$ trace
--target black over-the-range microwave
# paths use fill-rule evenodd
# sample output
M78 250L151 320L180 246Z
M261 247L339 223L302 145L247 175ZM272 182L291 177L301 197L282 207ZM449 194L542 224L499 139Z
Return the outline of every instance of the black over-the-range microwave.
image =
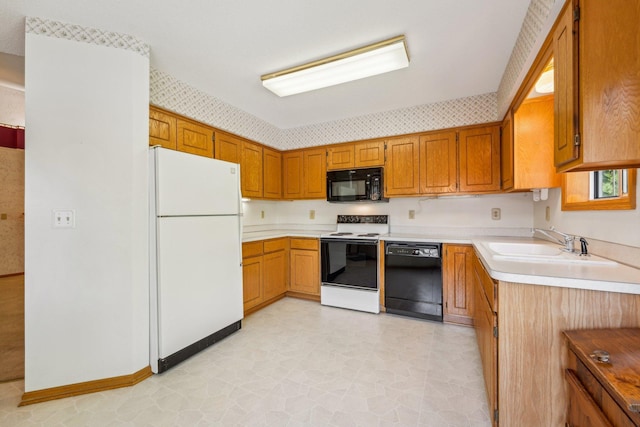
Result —
M382 166L377 168L371 168L327 171L327 201L332 202L388 202L388 198L384 198L383 170Z

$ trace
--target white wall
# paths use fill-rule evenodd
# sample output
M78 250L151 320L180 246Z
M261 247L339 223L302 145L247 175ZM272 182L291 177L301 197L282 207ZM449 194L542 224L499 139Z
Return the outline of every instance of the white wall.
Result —
M269 202L253 200L244 204L245 217L244 222L245 227L276 225L283 226L293 224L322 229L335 226L337 214L390 214L391 231L395 232L416 231L421 228L427 228L484 229L488 234L494 231L500 235L504 229L530 229L533 225L533 205L531 193L519 193L462 197L442 197L437 199L419 198L393 198L387 203L342 204L330 203L321 200L311 201L299 201ZM491 220L491 208L501 208L501 221ZM311 220L309 216L309 210L315 210L315 219ZM415 210L415 219L409 219L409 210ZM265 219L261 218L260 212L265 211Z
M561 194L560 189L552 189L549 193L549 199L545 202L540 202L535 205L534 220L535 227L542 228L548 228L553 225L559 230L575 235L582 236L588 239L595 239L640 248L640 210L598 211L561 211ZM550 206L550 221L545 220L545 207Z
M25 254L25 392L75 383L131 374L148 366L149 331L148 308L148 208L147 168L149 60L136 52L28 33L26 37L26 77ZM75 209L77 226L72 229L53 229L51 212L55 209Z
M0 85L0 123L15 126L25 126L25 93L22 91Z

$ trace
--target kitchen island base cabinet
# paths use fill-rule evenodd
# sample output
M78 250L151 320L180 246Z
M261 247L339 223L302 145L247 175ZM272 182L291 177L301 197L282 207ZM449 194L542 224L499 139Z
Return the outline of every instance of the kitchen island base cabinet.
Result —
M319 245L318 239L310 239L292 238L290 241L290 282L288 296L300 297L319 301L320 292Z

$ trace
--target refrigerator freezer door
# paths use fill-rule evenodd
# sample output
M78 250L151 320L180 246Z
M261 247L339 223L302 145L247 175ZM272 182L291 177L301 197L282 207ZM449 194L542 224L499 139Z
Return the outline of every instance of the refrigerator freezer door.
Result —
M212 215L238 214L240 209L239 170L239 165L232 163L161 148L155 148L155 189L157 198L156 215L161 216Z
M242 273L241 269L239 227L239 216L203 216L158 218L158 284L157 288L158 358L164 358L225 327L242 319L243 313Z

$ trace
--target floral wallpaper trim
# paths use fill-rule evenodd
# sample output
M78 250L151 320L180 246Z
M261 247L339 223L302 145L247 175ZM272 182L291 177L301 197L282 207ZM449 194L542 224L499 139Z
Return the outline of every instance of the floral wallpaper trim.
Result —
M132 51L145 57L149 58L150 54L150 49L148 45L130 35L96 29L34 17L27 17L25 25L26 29L26 33L30 33L45 36L70 40L103 46L110 47Z

